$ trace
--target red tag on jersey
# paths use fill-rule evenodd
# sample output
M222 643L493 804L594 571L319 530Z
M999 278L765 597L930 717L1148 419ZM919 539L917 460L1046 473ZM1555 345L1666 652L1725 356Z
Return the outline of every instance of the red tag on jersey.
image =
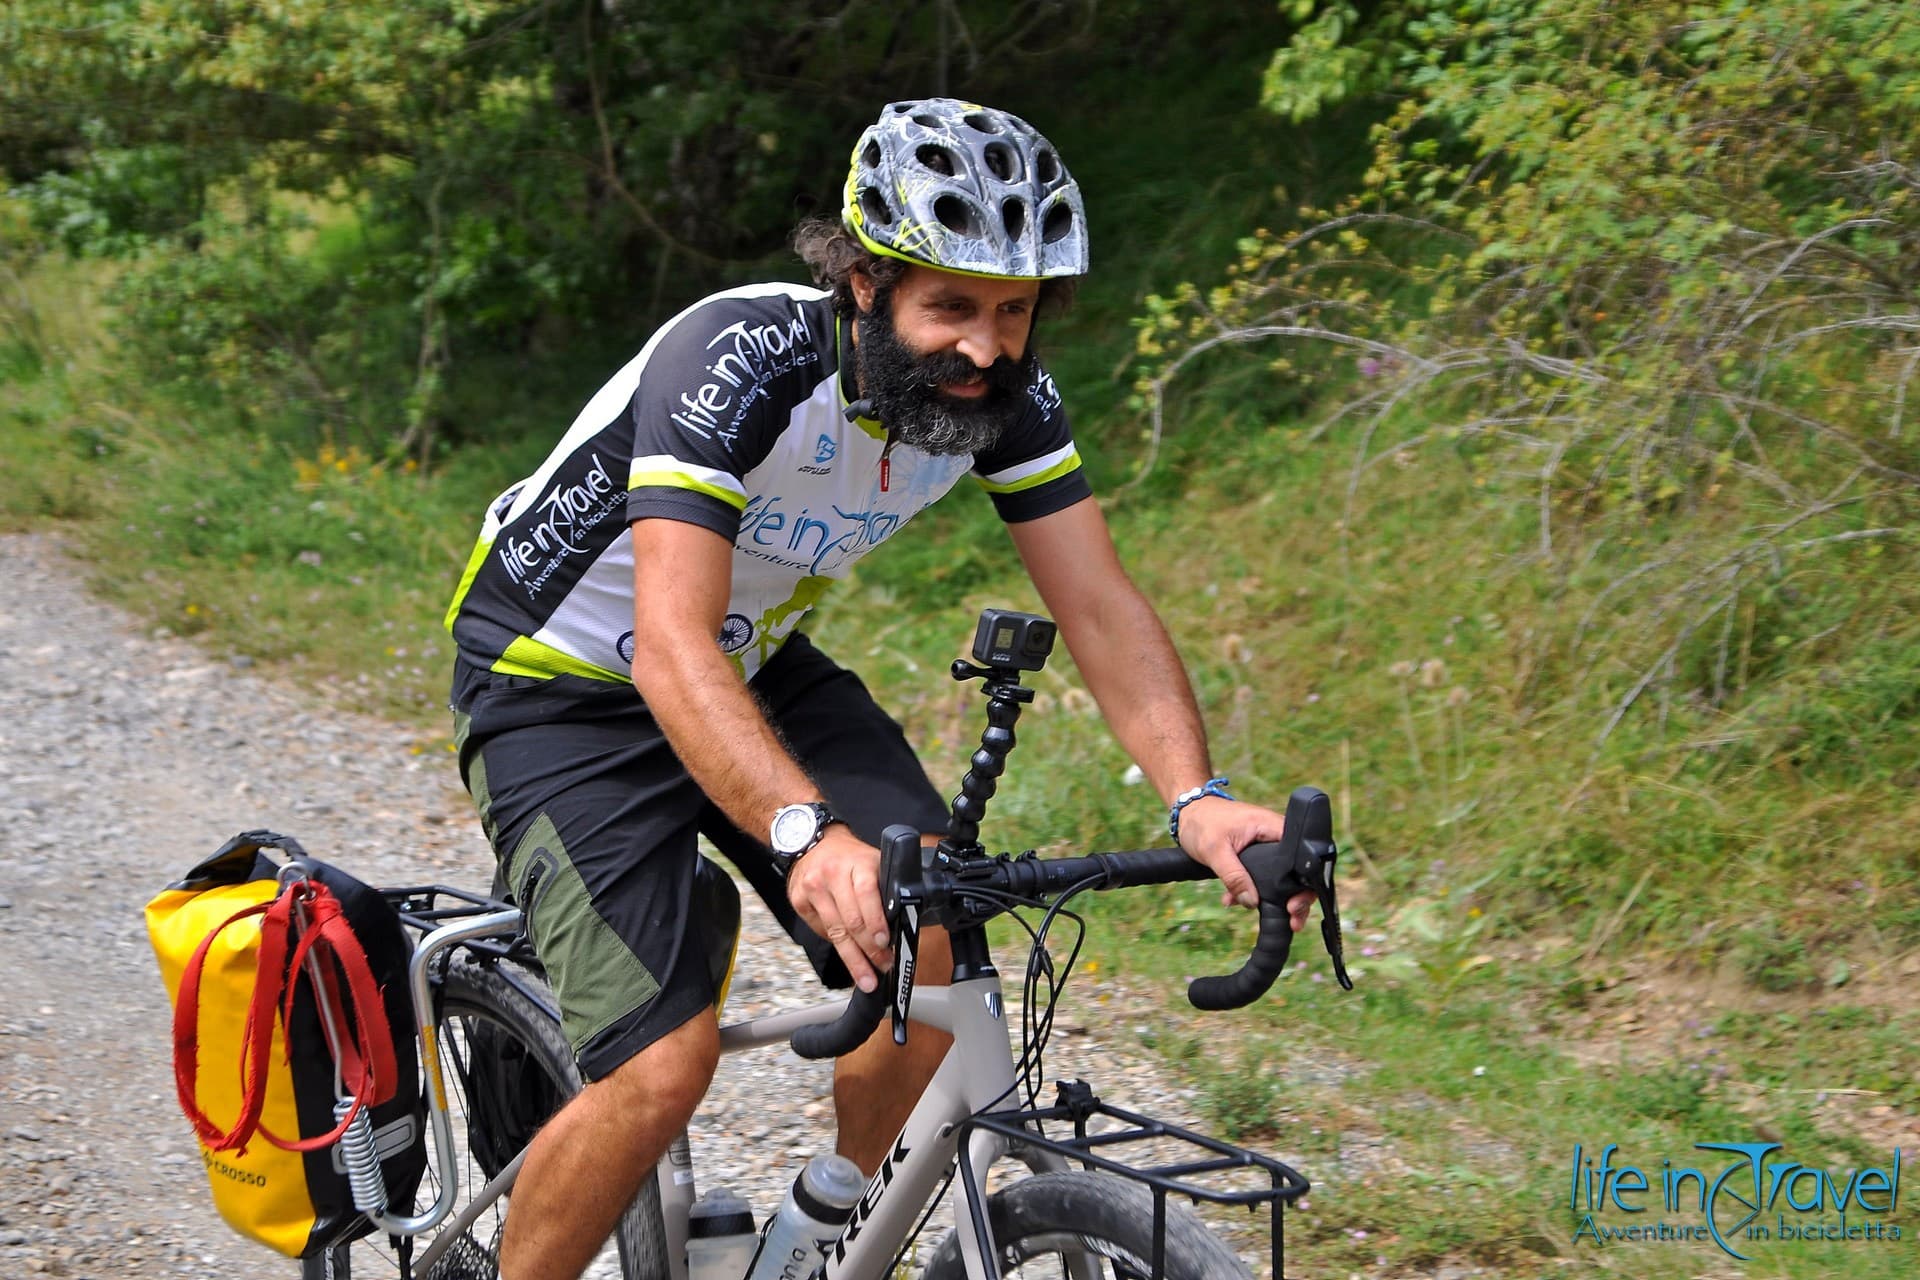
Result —
M890 459L883 455L880 464L880 488L882 492L888 492L890 477Z

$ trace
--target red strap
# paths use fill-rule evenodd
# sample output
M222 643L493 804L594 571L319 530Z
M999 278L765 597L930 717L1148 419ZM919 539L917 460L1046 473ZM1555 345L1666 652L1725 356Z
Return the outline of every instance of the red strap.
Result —
M284 1016L290 1017L295 986L304 972L309 951L317 958L331 1006L338 1011L345 1008L333 979L336 970L346 978L353 1014L353 1027L340 1046L342 1080L353 1095L354 1105L330 1133L314 1138L287 1141L260 1124L259 1132L275 1145L288 1150L308 1151L324 1148L339 1140L362 1106L376 1106L394 1097L398 1087L397 1059L381 993L363 949L336 899L323 885L314 884L315 893L307 902L309 924L292 957L293 981L287 985ZM285 1049L290 1060L292 1048L290 1041Z
M283 892L271 902L248 906L219 925L202 941L184 969L176 1001L173 1032L176 1086L181 1106L204 1146L213 1151L244 1148L256 1131L284 1150L317 1151L338 1141L363 1106L385 1103L398 1089L398 1066L382 995L360 945L335 898L324 885L309 881L301 890L310 920L289 961L295 891ZM272 1030L277 1015L289 1027L293 996L310 952L319 961L333 1009L343 1008L333 976L336 967L346 978L355 1024L342 1047L341 1077L355 1097L353 1106L332 1132L315 1138L288 1141L277 1137L262 1125ZM230 926L253 915L263 915L255 980L243 1033L241 1072L242 1109L232 1128L222 1130L200 1107L197 1095L199 990L206 957L218 935ZM284 1049L290 1061L292 1048L290 1036Z
M264 1100L264 1085L274 1013L284 970L290 904L284 894L271 902L252 905L229 917L204 938L184 968L175 1004L173 1030L176 1087L182 1109L208 1150L243 1149L257 1127ZM197 1093L199 1008L199 989L206 958L218 936L233 924L256 915L266 916L261 927L255 986L242 1036L241 1084L242 1110L230 1129L221 1129L199 1104ZM267 1017L259 1017L263 1004Z

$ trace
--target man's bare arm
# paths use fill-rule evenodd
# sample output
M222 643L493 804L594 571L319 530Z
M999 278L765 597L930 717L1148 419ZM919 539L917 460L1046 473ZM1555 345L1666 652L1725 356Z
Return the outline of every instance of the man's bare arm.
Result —
M1087 499L1049 516L1008 526L1024 563L1088 687L1120 741L1166 801L1211 776L1204 728L1185 670L1158 615L1124 572L1097 504Z
M633 682L694 781L742 831L763 840L777 808L825 797L784 747L738 672L717 644L731 585L732 545L718 533L692 524L657 517L633 524L635 579ZM857 984L868 990L891 961L878 890L878 851L856 839L844 824L835 824L795 866L788 885L790 900L808 924L834 944Z
M1088 687L1118 739L1168 804L1182 792L1201 785L1212 776L1204 724L1183 665L1157 613L1123 570L1098 504L1090 497L1049 516L1008 526L1024 563ZM1237 855L1250 842L1279 839L1284 819L1267 808L1206 797L1189 804L1181 813L1180 844L1221 879L1227 901L1253 906L1257 893ZM1312 896L1304 893L1289 903L1295 930L1304 928Z

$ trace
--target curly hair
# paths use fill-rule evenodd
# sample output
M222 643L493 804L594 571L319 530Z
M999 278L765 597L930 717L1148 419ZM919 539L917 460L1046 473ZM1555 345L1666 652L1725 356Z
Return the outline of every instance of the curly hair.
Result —
M796 229L792 238L793 247L810 270L816 285L830 290L835 313L846 317L858 311L849 280L857 271L866 274L883 293L899 280L910 264L901 259L874 254L838 218L816 217L805 220ZM1058 315L1068 310L1078 286L1078 277L1055 277L1041 281L1037 316Z

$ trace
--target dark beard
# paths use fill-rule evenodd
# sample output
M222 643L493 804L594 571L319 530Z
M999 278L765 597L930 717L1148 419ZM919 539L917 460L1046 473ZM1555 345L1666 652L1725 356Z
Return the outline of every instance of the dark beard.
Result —
M1019 362L1003 356L983 371L958 350L920 355L906 345L891 322L891 290L877 291L871 310L860 313L856 365L861 393L871 403L871 414L900 442L925 453L940 455L972 455L992 447L1018 419L1025 408L1025 392L1033 380L1037 362L1032 340ZM940 390L940 383L966 381L983 376L989 390L976 400L951 396Z

